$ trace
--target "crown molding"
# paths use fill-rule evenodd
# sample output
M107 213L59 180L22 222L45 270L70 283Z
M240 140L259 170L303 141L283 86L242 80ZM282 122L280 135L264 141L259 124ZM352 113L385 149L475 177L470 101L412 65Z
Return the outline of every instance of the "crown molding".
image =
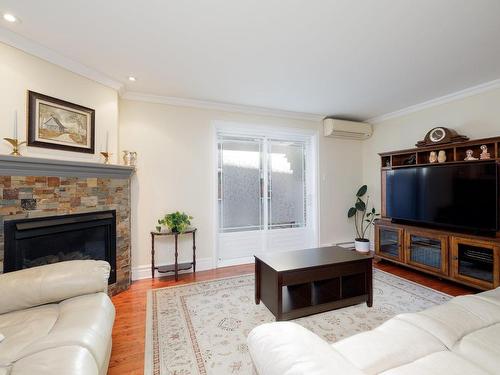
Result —
M433 99L417 104L392 112L371 118L365 121L374 125L390 119L396 118L416 112L429 108L458 100L479 94L485 92L500 88L500 78L492 81L481 84Z
M67 57L55 51L3 27L0 27L0 42L20 50L49 62L77 74L111 88L119 92L123 90L124 84L115 80L100 72Z
M242 105L219 102L193 99L185 98L154 95L137 92L127 91L120 95L122 99L152 103L165 104L169 105L205 109L216 110L228 112L241 113L264 116L269 116L311 121L321 121L326 115L289 111L262 107Z

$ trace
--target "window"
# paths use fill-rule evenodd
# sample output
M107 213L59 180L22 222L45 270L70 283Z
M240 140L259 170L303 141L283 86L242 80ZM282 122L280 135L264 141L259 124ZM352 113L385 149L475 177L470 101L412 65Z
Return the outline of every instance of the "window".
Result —
M275 139L267 137L237 137L225 134L218 134L218 191L219 229L220 233L305 227L307 218L306 185L306 158L307 140L297 140Z

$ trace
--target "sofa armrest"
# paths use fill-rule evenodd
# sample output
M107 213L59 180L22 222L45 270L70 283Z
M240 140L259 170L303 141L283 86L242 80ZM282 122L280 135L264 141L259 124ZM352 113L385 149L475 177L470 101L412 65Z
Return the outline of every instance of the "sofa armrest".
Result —
M269 323L258 326L251 331L247 339L249 349L255 369L259 375L333 375L337 374L348 375L359 375L363 373L339 354L325 341L310 331L295 323L287 322L280 322L276 323Z
M106 261L86 260L73 260L25 269L0 275L0 289L1 293L0 306L0 314L45 304L59 302L66 299L81 295L107 291L107 284L110 273L110 266Z

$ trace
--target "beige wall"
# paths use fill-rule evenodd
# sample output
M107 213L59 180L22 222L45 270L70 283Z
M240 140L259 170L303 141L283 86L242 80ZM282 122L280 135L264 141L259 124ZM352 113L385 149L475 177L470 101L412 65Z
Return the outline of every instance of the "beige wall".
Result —
M414 147L416 142L423 139L428 130L436 126L442 126L454 129L472 139L496 136L500 136L500 89L486 92L451 102L421 110L417 112L384 121L375 125L373 137L363 143L363 171L364 181L368 184L371 195L375 200L377 209L380 209L380 159L376 153Z
M194 223L199 228L198 241L198 253L205 266L212 260L214 252L214 206L212 189L214 172L213 161L214 152L212 122L216 120L239 122L246 124L293 127L318 130L319 136L320 233L320 242L324 244L352 240L352 227L345 217L345 212L351 200L352 193L361 182L361 142L323 138L321 131L321 123L240 114L218 111L121 100L120 105L120 148L138 151L138 165L132 188L134 220L132 224L133 252L133 267L145 270L150 261L150 240L149 231L154 227L156 219L170 211L183 210L195 217ZM158 260L161 264L170 261L167 240L158 240L159 247ZM182 245L186 259L190 254L189 241L184 241ZM349 166L344 164L348 158Z
M101 161L98 152L105 148L105 142L106 132L109 132L109 149L114 153L113 160L115 160L118 147L118 95L116 91L100 84L9 46L0 43L0 138L13 137L13 122L14 110L18 111L19 131L19 139L26 140L26 111L27 91L31 90L95 109L96 113L96 155L54 150L32 147L22 147L21 151L23 155L59 159L89 161ZM2 140L0 144L0 154L10 153L8 143Z
M367 183L376 207L380 209L380 162L377 152L412 147L431 128L438 125L450 127L472 138L495 136L500 135L500 89L494 90L413 113L376 124L373 138L363 142L339 140L322 137L321 123L272 117L247 115L211 110L180 107L124 100L119 101L117 92L112 89L4 44L0 43L0 134L2 138L12 136L12 119L15 108L19 113L19 133L21 140L26 138L26 91L32 90L96 109L96 151L103 150L107 131L114 162L118 161L118 150L135 150L139 154L137 174L133 177L132 196L133 221L132 226L133 267L147 271L150 260L150 242L149 231L154 227L156 219L168 211L183 210L192 214L199 229L198 243L199 257L205 261L205 266L213 259L214 219L212 196L212 121L223 120L251 124L304 128L318 131L319 149L319 227L320 245L353 240L352 224L345 218L345 211L350 205L353 193L361 183ZM29 147L22 150L23 155L72 160L100 161L100 156ZM169 262L168 249L164 240L159 245L159 262ZM0 154L9 153L8 144L0 140Z
M184 210L195 216L195 224L200 228L198 241L199 257L209 261L213 260L214 218L211 190L212 186L212 151L211 125L214 120L226 120L250 124L304 128L318 131L319 149L319 162L318 181L320 193L319 209L320 229L320 244L326 244L351 240L353 235L351 225L345 217L345 212L351 200L352 193L361 182L362 176L361 142L330 139L322 137L320 123L270 117L258 116L129 101L125 100L119 102L117 91L43 60L4 44L0 43L0 137L11 137L13 132L12 124L14 110L18 110L19 138L26 139L26 92L30 90L96 109L96 155L28 147L22 147L22 154L26 156L100 162L99 152L105 147L106 132L109 132L109 143L113 161L121 163L118 150L138 150L139 158L137 174L133 177L132 204L133 225L132 232L133 265L147 271L150 260L150 241L149 232L154 226L157 218L172 210ZM168 262L166 243L160 243L159 262ZM0 141L0 154L10 153L8 143ZM349 166L344 164L349 159Z

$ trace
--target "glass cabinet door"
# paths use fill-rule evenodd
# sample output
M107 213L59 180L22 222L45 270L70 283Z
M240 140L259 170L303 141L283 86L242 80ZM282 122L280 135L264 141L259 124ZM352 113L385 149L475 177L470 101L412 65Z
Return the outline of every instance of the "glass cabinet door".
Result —
M406 232L406 247L406 263L425 269L443 274L448 274L448 241L447 236L438 235L431 233L427 233L424 231L410 231L412 230Z
M482 287L491 288L498 286L499 280L498 281L499 268L498 261L495 256L499 249L490 243L482 243L468 239L463 239L454 237L452 241L452 264L454 277Z
M397 260L402 260L401 254L402 242L402 229L390 227L377 226L376 233L377 238L376 243L376 252L377 254L396 259Z

